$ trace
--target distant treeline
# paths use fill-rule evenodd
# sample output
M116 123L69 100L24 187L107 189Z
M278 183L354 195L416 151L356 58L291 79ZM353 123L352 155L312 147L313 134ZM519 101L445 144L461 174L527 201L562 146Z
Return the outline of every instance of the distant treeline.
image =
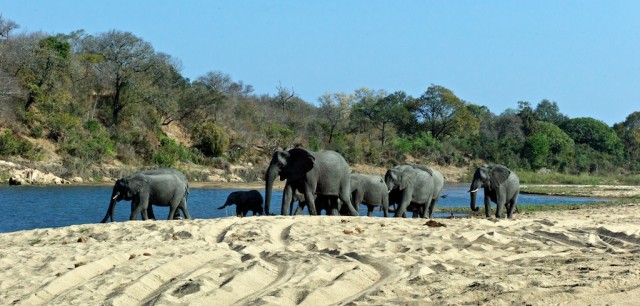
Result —
M627 173L640 171L640 112L631 113L625 121L611 127L595 118L569 118L561 113L555 101L543 100L534 105L526 101L514 102L514 108L496 115L486 107L465 101L443 86L430 85L420 97L413 97L401 91L393 92L363 88L350 93L328 93L319 98L315 105L299 98L294 89L279 84L276 95L256 94L251 85L235 80L225 73L213 71L193 80L181 76L179 61L153 48L151 44L131 33L116 30L90 35L80 30L67 34L17 33L18 24L0 17L0 156L19 156L32 160L42 159L42 148L25 138L45 138L54 142L66 168L75 175L91 175L91 166L114 159L136 166L171 166L179 162L216 166L232 163L263 163L275 148L301 145L312 150L329 149L342 153L349 162L385 166L403 162L409 156L425 163L464 166L481 163L500 163L519 170L547 169L564 173ZM187 133L183 139L169 138L161 128L168 125L180 126Z

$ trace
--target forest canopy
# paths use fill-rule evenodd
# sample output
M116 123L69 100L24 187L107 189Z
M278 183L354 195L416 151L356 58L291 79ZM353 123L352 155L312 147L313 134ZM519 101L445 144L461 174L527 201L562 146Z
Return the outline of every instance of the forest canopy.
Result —
M383 89L360 88L352 92L325 93L315 104L300 99L294 89L279 84L275 95L255 93L252 86L214 69L193 81L181 75L179 61L170 55L155 50L150 43L130 32L114 30L92 35L81 30L66 34L17 33L18 24L0 16L0 156L19 157L36 161L42 158L42 151L32 139L47 139L55 144L65 166L75 175L91 175L91 166L115 159L129 165L173 166L180 162L212 166L231 163L262 163L274 149L302 146L315 150L326 149L339 151L349 162L385 166L401 163L410 158L423 162L463 167L483 163L501 163L515 169L532 170L547 169L564 173L634 173L640 170L640 112L635 112L612 127L595 118L570 118L561 113L558 102L545 99L534 105L528 101L514 101L514 107L496 115L488 107L467 101L443 85L425 84L425 92L416 98L402 91L388 92ZM164 134L162 126L177 125L189 136L180 141Z

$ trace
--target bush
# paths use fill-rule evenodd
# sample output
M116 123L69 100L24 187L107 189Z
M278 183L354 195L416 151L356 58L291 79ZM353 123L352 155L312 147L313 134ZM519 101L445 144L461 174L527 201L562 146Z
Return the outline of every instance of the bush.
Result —
M220 157L226 150L229 144L229 137L223 129L214 123L209 122L202 125L195 126L193 131L192 138L197 144L198 149L207 156L212 157Z
M156 152L152 156L152 162L157 165L163 167L171 167L178 161L188 161L191 159L191 155L188 149L169 138L165 136L161 136L160 141L160 146Z
M20 156L31 159L35 159L38 154L40 150L30 142L26 140L19 137L14 136L12 131L8 130L0 137L0 155L9 156Z
M101 162L107 157L111 157L115 156L116 149L114 144L105 128L95 121L89 121L85 123L83 130L76 129L64 132L64 137L59 139L60 147L61 151L65 152L70 156L79 158L81 163Z

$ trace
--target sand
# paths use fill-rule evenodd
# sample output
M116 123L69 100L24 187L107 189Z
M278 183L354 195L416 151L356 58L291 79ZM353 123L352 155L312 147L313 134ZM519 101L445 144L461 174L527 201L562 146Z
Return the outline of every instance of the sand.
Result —
M424 219L312 216L287 217L281 216L164 221L138 221L80 225L61 228L32 230L0 234L0 305L263 305L317 305L338 304L361 305L445 305L478 304L501 305L637 305L640 300L640 203L612 208L588 209L515 215L513 220L489 220L482 218L437 219L429 223Z

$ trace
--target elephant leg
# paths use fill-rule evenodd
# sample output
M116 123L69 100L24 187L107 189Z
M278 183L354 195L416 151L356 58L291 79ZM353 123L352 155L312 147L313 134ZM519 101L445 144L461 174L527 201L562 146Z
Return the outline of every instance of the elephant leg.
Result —
M283 193L282 200L281 215L289 215L289 206L287 205L292 205L293 199L293 189L291 185L287 183L284 188Z
M490 218L491 208L491 201L490 196L489 196L487 191L485 191L485 200L484 198L485 212L486 218Z
M305 203L309 211L310 216L311 215L318 215L318 213L316 209L315 198L314 194L310 188L305 188L304 193L305 199Z
M304 202L301 202L299 201L295 211L294 215L299 215L303 212L304 208ZM293 201L292 204L293 206Z
M498 191L496 199L497 208L496 209L496 218L503 218L504 216L504 210L506 203L506 197L503 195Z
M401 202L396 210L396 213L394 217L402 217L406 218L407 208L409 206L409 202L410 201L402 199L404 200Z
M294 200L293 200L290 202L289 209L291 215L296 215L298 214L298 210L300 206L300 203L299 203L297 208L296 206L295 214L293 208L294 204Z
M433 211L435 206L435 201L431 201L429 205L428 206L428 213L424 216L422 217L427 217L431 219L433 215Z
M386 217L388 217L389 209L389 205L388 201L384 201L383 199L381 207L383 212L383 216Z
M142 205L143 205L142 201L144 201L146 205L146 200L142 200L139 202L138 202L135 200L133 200L132 203L132 211L130 216L130 220L137 220L137 215L142 213L143 208ZM143 217L144 219L144 214Z
M339 195L339 200L343 202L342 205L346 205L346 207L352 216L358 216L359 214L357 209L355 209L351 202L351 197L350 186L344 184L340 186Z
M179 202L177 203L171 203L170 205L170 209L169 214L167 218L167 220L174 220L175 214L176 216L178 205L179 207Z
M373 211L375 207L376 206L370 205L366 205L368 206L368 210L367 215L368 217L372 217L373 215Z
M191 217L187 209L187 203L185 198L183 198L180 202L178 206L178 209L183 212L181 213L183 214L185 219L191 219ZM176 216L179 217L179 213L177 209L174 217L175 218Z
M518 195L516 194L509 202L509 207L508 205L507 212L508 218L511 219L516 206L517 199Z
M432 200L430 205L429 208L429 212L428 217L431 218L433 217L433 212L436 205L439 199L439 196L435 196Z

